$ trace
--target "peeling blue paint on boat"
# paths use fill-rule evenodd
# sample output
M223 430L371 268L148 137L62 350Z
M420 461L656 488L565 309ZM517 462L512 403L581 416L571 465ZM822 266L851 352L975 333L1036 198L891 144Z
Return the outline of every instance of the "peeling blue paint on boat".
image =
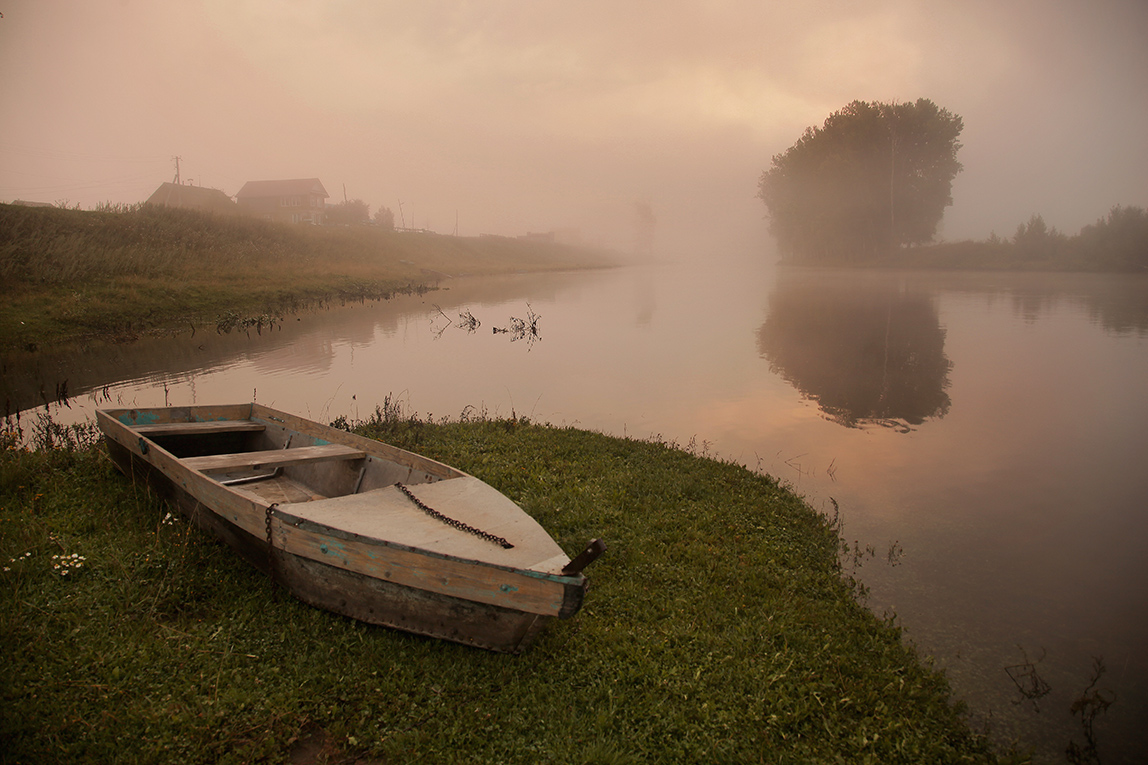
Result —
M158 422L158 417L155 412L134 410L119 416L118 420L123 424L128 426L132 426L150 424L154 424Z
M319 551L325 555L329 555L341 559L345 565L349 563L349 559L345 553L345 546L333 540L329 540L326 542L321 542L318 547Z

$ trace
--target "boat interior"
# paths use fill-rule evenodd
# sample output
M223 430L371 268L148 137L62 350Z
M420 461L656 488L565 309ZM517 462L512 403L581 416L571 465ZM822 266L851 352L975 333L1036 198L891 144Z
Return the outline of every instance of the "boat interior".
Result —
M276 422L253 417L245 420L219 420L200 422L173 422L132 425L133 430L183 461L185 465L204 473L218 482L253 494L268 502L295 503L351 495L401 483L411 485L431 483L460 475L445 466L396 449L391 459L295 430Z

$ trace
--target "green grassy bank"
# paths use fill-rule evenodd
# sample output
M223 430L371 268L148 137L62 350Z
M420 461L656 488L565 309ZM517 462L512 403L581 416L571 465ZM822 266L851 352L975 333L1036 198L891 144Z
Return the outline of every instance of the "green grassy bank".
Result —
M8 447L0 457L0 639L7 666L0 676L0 731L5 761L242 762L595 762L945 763L998 761L982 738L971 733L950 701L948 685L901 642L898 630L854 602L852 584L840 575L839 540L831 523L769 477L662 444L508 420L472 418L436 424L384 410L358 430L457 466L489 482L525 507L570 553L600 534L610 548L588 571L592 581L585 607L573 620L554 622L523 657L499 655L358 623L297 603L118 474L86 432L68 436L77 446L32 452ZM68 441L41 423L37 441Z
M393 294L432 286L451 276L610 266L607 253L551 243L496 237L463 238L423 233L398 233L373 227L320 227L280 224L251 218L147 206L125 212L102 212L0 205L0 342L5 347L33 348L90 338L129 339L150 330L271 318L323 302L387 298Z

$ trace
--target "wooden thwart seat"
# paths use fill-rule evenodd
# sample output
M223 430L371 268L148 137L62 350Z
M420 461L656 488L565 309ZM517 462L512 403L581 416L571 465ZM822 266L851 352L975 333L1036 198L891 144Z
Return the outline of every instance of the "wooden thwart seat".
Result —
M365 452L339 444L327 444L323 445L284 449L191 457L182 460L183 464L195 470L205 473L222 473L243 470L254 470L274 468L287 465L328 460L351 460L366 457Z
M205 434L244 432L259 432L265 430L265 424L249 420L220 420L218 421L157 423L133 426L133 430L141 434L151 437L159 436Z

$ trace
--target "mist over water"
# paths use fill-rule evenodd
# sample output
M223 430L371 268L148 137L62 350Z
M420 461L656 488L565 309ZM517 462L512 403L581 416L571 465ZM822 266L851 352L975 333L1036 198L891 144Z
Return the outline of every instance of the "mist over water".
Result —
M994 275L853 272L791 269L725 258L723 268L676 265L445 281L438 292L291 316L263 333L205 333L5 361L4 396L25 403L67 378L71 408L54 403L51 415L64 421L87 417L98 401L117 406L257 401L319 420L366 417L388 394L424 416L454 416L476 410L640 438L658 437L780 476L822 513L840 507L846 541L859 552L857 573L870 589L868 604L878 615L895 613L910 639L947 671L977 725L988 725L999 739L1038 747L1042 762L1063 762L1067 742L1084 740L1069 707L1088 686L1095 656L1108 667L1097 686L1117 699L1096 725L1104 762L1135 762L1148 745L1140 722L1148 715L1148 562L1141 553L1148 536L1148 478L1139 466L1148 450L1148 314L1148 278L1140 276ZM1027 663L1052 688L1037 704L1024 698L1005 669ZM538 318L533 341L498 331L531 311Z

